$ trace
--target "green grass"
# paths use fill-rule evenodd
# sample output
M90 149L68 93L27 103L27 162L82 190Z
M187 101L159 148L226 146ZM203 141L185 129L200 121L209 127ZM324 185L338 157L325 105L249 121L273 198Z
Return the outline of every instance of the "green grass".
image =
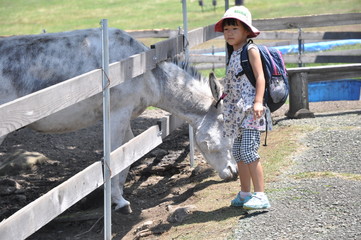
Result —
M36 34L41 33L44 29L49 32L67 31L77 29L99 27L100 20L104 18L109 20L109 26L124 29L126 30L164 28L176 29L182 25L182 6L181 1L167 0L140 0L136 1L130 0L66 0L68 1L61 0L57 1L53 0L0 0L0 20L2 25L0 29L0 35ZM361 12L361 4L359 0L346 0L342 1L330 0L306 0L302 1L284 0L267 1L261 0L249 0L244 3L252 11L254 19L328 13L338 13ZM224 1L217 1L217 7L214 11L211 1L204 1L205 5L203 13L198 5L198 1L191 1L187 0L189 29L200 27L215 23L223 14L224 10ZM234 2L230 1L231 7Z

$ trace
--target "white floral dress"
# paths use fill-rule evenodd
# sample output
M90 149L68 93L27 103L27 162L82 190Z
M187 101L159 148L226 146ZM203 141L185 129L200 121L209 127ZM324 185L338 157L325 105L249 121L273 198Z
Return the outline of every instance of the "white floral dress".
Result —
M259 119L255 119L253 113L253 106L256 93L256 90L250 82L245 74L238 75L242 70L240 63L240 55L242 48L233 52L231 56L230 61L227 68L225 81L224 84L224 91L227 95L224 99L223 110L223 114L225 125L224 132L224 136L235 138L241 134L241 129L254 129L259 131L272 130L272 124L269 107L265 107L264 115ZM250 43L248 49L253 48L258 49L256 45Z

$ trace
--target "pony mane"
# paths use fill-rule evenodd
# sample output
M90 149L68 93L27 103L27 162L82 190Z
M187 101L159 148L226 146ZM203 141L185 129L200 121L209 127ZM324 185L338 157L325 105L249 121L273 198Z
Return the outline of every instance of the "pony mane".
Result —
M190 65L188 61L178 61L177 57L172 60L172 64L173 63L185 71L189 74L194 78L199 80L200 81L207 81L207 79L202 76L194 66Z

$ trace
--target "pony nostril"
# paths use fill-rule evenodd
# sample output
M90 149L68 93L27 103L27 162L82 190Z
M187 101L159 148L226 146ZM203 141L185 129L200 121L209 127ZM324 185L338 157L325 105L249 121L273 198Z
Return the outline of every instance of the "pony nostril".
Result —
M238 176L238 174L237 169L233 169L232 166L228 166L228 168L231 174L231 180L237 180Z
M229 165L221 172L223 173L218 175L224 180L228 181L232 181L237 180L238 176L237 169L230 165Z

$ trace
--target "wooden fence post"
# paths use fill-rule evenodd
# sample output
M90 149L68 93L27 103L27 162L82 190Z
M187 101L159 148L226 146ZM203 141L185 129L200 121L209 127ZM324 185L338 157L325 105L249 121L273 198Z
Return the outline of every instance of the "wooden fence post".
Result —
M314 114L309 110L308 91L308 73L306 72L296 72L298 73L294 73L290 74L289 79L290 94L289 95L289 110L286 115L290 118L313 118Z

